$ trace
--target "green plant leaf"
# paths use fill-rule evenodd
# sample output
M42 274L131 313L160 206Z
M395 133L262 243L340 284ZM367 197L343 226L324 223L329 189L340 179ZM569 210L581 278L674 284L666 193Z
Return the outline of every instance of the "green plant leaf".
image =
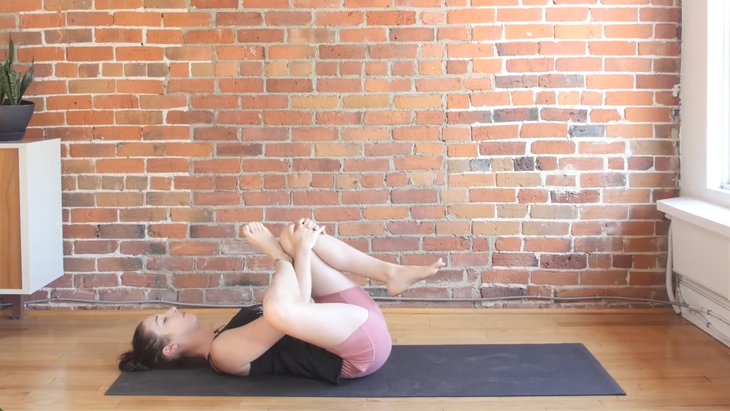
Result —
M5 67L6 66L0 65L0 82L2 82L3 93L7 94L8 99L10 99L10 76Z
M26 72L23 78L20 90L19 101L18 105L22 99L23 96L32 82L33 81L34 71L34 64L32 64Z
M14 70L10 72L10 94L11 104L18 105L19 103L18 97L21 83L20 72L14 71Z
M6 60L6 68L12 68L12 62L14 58L14 43L12 39L12 37L10 37L9 46L9 53Z
M0 79L0 104L1 106L5 99L5 90L3 84L5 83ZM0 77L4 76L4 66L0 65Z

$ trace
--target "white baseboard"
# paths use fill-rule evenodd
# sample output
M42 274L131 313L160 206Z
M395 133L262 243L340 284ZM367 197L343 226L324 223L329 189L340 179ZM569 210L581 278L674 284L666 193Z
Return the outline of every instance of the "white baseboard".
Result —
M727 320L730 320L730 301L714 292L687 279L680 276L679 285L680 302L709 310ZM696 326L727 346L730 347L730 325L727 324L705 313L698 314L682 306L681 311L682 316ZM708 321L712 327L707 326Z

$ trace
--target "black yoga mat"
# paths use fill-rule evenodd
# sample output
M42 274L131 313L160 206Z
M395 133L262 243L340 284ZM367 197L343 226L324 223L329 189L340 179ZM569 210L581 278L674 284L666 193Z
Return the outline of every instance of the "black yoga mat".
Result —
M283 376L263 377L236 377L217 374L206 367L138 372L123 372L106 393L106 395L163 396L229 396L252 397L465 397L544 396L625 395L625 393L583 344L501 344L497 345L395 345L387 364L374 374L360 379L345 381L339 386L313 380Z

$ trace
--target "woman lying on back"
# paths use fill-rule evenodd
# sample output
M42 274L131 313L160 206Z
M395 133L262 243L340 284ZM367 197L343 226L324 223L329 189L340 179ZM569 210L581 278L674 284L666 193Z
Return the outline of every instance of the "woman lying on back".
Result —
M216 372L240 376L285 375L319 379L338 385L342 380L367 376L381 368L391 353L392 342L386 322L378 306L366 292L347 278L345 272L385 283L390 295L398 295L417 282L433 276L443 264L440 259L429 266L402 266L378 260L324 233L324 229L306 218L285 227L278 241L261 223L250 223L244 229L245 238L273 259L276 269L262 305L245 306L224 326L217 330L201 328L195 315L173 308L161 314L150 316L137 326L132 342L132 349L121 356L119 366L122 372L174 367L181 360L196 357L206 358Z

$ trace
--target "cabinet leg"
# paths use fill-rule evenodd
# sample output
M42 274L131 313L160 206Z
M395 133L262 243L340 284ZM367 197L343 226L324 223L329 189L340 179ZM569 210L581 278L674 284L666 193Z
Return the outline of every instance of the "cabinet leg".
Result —
M25 295L7 295L5 299L12 304L12 318L18 320L24 320L24 315L25 309L24 305Z

